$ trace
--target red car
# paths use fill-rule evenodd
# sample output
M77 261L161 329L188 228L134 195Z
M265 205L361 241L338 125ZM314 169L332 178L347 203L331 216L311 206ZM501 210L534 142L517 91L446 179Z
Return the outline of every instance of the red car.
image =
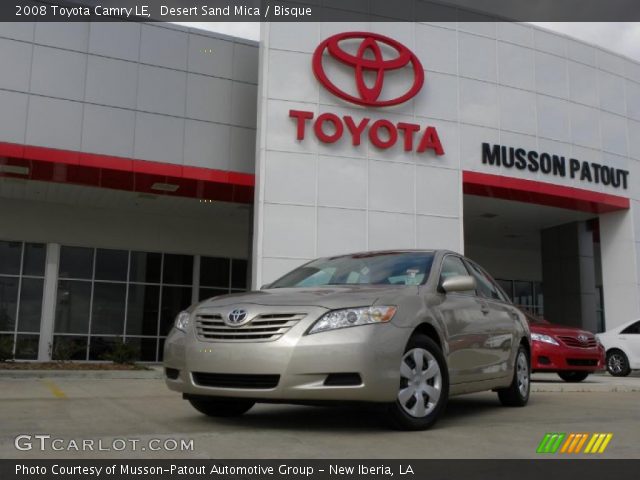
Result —
M573 327L554 324L527 312L523 312L529 321L532 343L532 349L531 368L533 372L555 372L564 380L568 382L579 382L585 379L590 374L605 368L605 350L593 333Z

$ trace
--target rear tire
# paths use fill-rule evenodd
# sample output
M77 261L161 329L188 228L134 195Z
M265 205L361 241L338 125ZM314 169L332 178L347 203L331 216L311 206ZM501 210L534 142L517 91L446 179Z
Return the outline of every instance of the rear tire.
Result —
M188 399L189 403L199 412L212 417L232 417L239 416L245 413L255 405L255 401L240 399L231 399L227 400L215 399L211 399L200 397L192 397Z
M504 406L517 407L523 407L528 403L530 391L530 363L528 353L524 346L520 345L517 352L515 361L513 378L510 386L506 388L497 390L499 400Z
M422 334L414 334L408 342L400 366L400 378L398 394L396 401L388 406L388 417L393 427L400 430L424 430L433 426L444 410L448 399L449 387L448 367L439 346L430 338Z
M570 383L576 383L580 382L584 380L589 376L589 372L576 371L564 371L562 372L558 372L558 376L563 380Z
M631 370L629 363L628 358L624 352L617 349L613 349L608 351L606 355L606 362L607 370L612 376L621 377L627 376L630 374Z

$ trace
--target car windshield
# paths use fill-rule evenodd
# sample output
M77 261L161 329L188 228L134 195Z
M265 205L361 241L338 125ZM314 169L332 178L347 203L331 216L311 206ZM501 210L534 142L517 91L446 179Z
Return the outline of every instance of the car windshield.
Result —
M269 288L313 287L327 285L418 285L423 283L428 276L432 265L434 252L373 252L343 256L324 258L310 262L294 270L271 284Z

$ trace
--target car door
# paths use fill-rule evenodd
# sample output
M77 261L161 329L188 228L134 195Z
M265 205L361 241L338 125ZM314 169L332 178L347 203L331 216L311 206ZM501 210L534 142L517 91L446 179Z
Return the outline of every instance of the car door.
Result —
M632 368L636 369L640 367L640 320L631 324L620 332L619 339L629 359Z
M485 339L482 322L484 302L477 296L475 291L446 293L439 287L439 293L437 304L432 307L438 312L447 337L449 349L447 359L449 367L450 379L451 384L481 380L481 373L487 365L483 363L486 357L480 352ZM471 274L460 257L449 253L442 260L440 269L438 287L447 278L451 276L463 275L467 276Z
M517 324L519 317L516 308L512 305L493 279L480 267L475 262L465 259L468 268L472 275L476 279L478 295L482 298L483 306L482 331L485 338L483 353L485 355L483 375L487 379L501 377L509 370L517 331Z

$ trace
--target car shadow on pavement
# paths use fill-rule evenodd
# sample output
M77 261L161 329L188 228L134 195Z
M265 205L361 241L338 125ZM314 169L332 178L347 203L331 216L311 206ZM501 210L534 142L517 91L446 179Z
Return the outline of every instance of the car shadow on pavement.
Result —
M532 379L531 382L535 384L536 383L540 383L563 384L570 385L593 384L597 384L602 382L592 381L588 380L590 379L586 379L580 382L567 382L561 379Z
M544 376L540 376L535 374L531 378L531 383L543 383L575 385L582 384L595 384L602 383L602 380L598 380L598 379L591 375L585 379L579 382L567 382L559 377L546 374Z
M333 407L311 406L281 405L273 405L263 406L259 405L241 417L227 418L215 418L209 419L215 423L236 428L282 430L344 431L348 432L381 430L387 428L384 422L380 421L381 410L370 406L337 406Z
M280 430L344 431L349 433L384 431L389 432L390 426L385 420L385 413L383 407L371 406L339 406L331 407L309 406L271 405L266 407L260 406L256 407L242 417L228 418L211 418L210 421L216 424L236 428ZM489 414L503 408L495 397L456 397L449 401L443 416L431 430L458 423L466 424L465 418L472 416L476 418L484 414Z

